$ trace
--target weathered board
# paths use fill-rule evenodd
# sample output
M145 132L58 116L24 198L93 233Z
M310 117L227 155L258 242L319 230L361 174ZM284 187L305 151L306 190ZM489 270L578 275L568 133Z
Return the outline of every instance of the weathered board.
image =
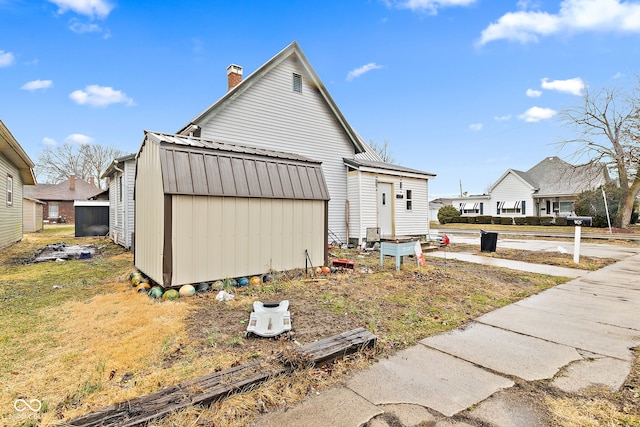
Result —
M281 354L265 359L260 359L163 389L157 392L115 404L76 418L70 421L68 425L77 426L126 427L138 426L178 410L195 405L207 405L223 399L232 394L240 392L276 376L290 373L301 362L315 366L324 364L375 345L376 337L362 327L302 346L294 350L289 357Z

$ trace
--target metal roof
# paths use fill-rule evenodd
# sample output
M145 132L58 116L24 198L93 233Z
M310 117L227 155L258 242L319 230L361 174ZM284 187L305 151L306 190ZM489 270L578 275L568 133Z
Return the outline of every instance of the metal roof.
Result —
M160 144L160 158L164 190L165 194L240 197L317 200L329 200L329 194L320 163L299 155L184 136L146 132L147 137Z
M427 178L431 178L435 177L435 174L414 169L390 163L360 159L347 159L343 159L344 163L352 167L358 168L365 167L374 169L378 169L395 172L401 175L405 175L410 174L423 176Z

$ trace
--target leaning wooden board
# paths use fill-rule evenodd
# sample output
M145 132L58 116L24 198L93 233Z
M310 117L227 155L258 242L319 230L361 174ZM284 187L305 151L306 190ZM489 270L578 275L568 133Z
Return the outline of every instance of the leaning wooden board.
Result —
M138 426L178 410L195 405L208 405L235 393L241 392L276 376L292 372L296 364L279 354L267 359L260 359L163 389L157 392L115 404L76 418L69 421L69 425L78 426L116 426L121 427ZM295 349L293 359L302 360L309 364L318 366L375 345L376 336L362 328L357 328Z

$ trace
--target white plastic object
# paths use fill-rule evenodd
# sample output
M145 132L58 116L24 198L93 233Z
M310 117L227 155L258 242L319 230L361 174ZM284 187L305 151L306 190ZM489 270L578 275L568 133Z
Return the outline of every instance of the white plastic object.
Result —
M247 327L246 337L248 337L252 334L264 337L274 337L291 330L291 324L290 313L288 310L289 300L284 300L277 303L265 303L258 301L253 302L253 311L250 315L249 323Z

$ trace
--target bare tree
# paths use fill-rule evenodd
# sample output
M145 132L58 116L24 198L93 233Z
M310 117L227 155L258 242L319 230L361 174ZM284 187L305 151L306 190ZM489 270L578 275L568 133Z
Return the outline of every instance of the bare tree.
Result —
M389 146L389 142L385 137L382 143L378 143L372 139L369 142L369 144L374 151L376 152L383 162L390 163L394 163L395 160Z
M82 180L89 181L91 177L95 178L99 188L103 188L100 177L109 165L114 159L123 155L122 151L112 146L105 146L98 144L83 144L79 145L67 143L54 147L48 147L41 153L36 166L36 174L39 182L50 183L58 183L63 181L71 175L74 175Z
M613 221L616 227L629 228L634 202L640 190L640 96L640 78L638 78L638 86L628 93L615 88L605 88L594 94L586 90L583 105L565 110L561 114L563 121L576 130L578 137L559 143L563 146L576 143L578 147L574 153L577 156L587 156L592 163L605 162L615 174L621 189L621 196L617 214Z

